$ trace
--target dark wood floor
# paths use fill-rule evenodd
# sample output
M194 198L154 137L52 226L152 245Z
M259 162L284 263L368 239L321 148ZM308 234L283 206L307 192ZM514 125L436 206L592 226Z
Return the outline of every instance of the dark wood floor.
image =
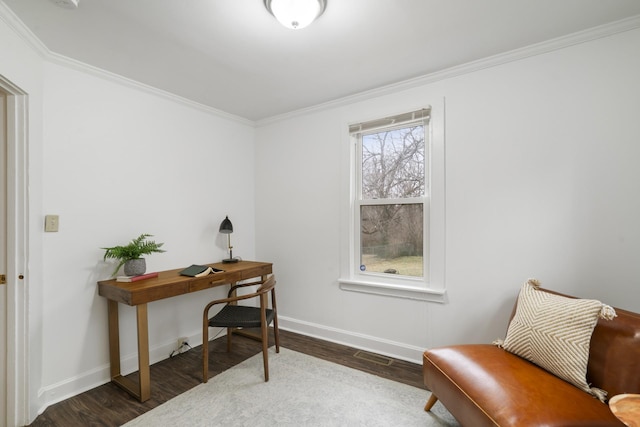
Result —
M151 398L144 403L140 403L111 382L51 406L33 422L30 426L119 426L154 408L201 383L202 378L201 347L199 346L184 353L157 363L151 366ZM281 346L293 350L417 387L423 388L421 365L393 359L387 367L382 362L388 358L379 358L366 352L356 356L357 349L281 330L280 335ZM232 353L226 353L226 340L224 336L211 342L209 375L212 377L260 352L261 346L256 341L240 336L234 338ZM137 373L130 376L137 379Z

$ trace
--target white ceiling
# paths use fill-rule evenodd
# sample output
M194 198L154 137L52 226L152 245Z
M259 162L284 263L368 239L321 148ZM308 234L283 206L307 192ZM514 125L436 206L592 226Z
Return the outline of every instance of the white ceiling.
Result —
M2 0L51 51L249 120L259 120L424 75L483 58L640 14L640 0L328 0L326 12L314 23L302 30L290 30L283 27L267 12L261 0L80 0L78 9L64 9L47 0Z

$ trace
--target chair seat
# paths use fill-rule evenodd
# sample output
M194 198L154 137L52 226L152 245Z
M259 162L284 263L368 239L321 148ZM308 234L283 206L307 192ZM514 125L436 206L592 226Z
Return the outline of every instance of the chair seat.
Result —
M256 307L243 306L239 305L227 305L215 315L209 319L208 323L210 327L253 328L261 328L261 317L260 308ZM270 309L266 309L266 316L267 324L271 323L274 317L274 311Z

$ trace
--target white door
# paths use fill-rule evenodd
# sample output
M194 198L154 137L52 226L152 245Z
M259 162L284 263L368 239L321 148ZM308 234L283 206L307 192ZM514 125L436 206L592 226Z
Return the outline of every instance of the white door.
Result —
M6 274L6 257L7 233L6 210L6 189L7 175L6 154L7 150L6 137L6 96L0 91L0 277L4 278ZM6 280L0 280L0 414L7 414L7 334L7 289ZM4 426L6 422L6 418L4 416L0 418L0 426Z
M27 119L28 113L27 96L23 91L0 75L0 274L6 274L6 284L0 284L0 426L29 425L29 419L36 416L29 413L29 402L33 400L37 390L31 390L28 385L28 349L27 345L28 329L28 302L27 297L28 283L27 268L28 264L27 253L28 220L27 175L28 130Z

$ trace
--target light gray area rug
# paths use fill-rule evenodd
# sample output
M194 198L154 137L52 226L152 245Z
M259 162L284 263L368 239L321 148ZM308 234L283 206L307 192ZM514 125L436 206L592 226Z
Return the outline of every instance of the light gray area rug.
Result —
M460 426L438 401L430 413L423 410L429 395L428 391L379 377L290 350L282 348L278 355L272 346L269 356L270 382L264 382L261 353L214 377L206 384L201 384L126 424L127 427L153 426L338 426Z

